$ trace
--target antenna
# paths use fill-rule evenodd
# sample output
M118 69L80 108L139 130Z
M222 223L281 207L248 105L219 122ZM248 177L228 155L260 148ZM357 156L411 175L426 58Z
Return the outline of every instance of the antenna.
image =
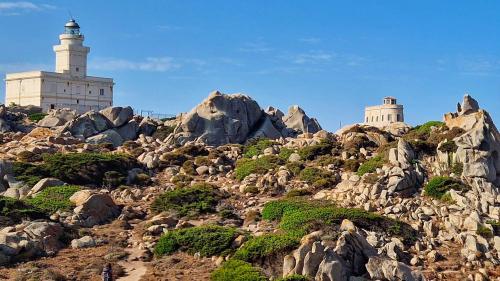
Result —
M72 15L70 10L69 9L67 10L70 17L70 20L73 20L74 19Z

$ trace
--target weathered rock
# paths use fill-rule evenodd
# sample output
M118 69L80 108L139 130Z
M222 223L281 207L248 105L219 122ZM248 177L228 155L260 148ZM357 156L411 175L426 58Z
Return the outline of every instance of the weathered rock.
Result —
M309 118L304 111L304 110L297 105L294 105L289 108L287 115L283 117L283 121L287 127L295 130L301 133L316 133L322 129L318 121L314 118Z
M137 137L139 130L139 125L137 121L135 120L130 120L128 123L116 129L116 130L121 137L124 141L131 140L135 140Z
M95 193L88 190L77 191L73 196L70 197L70 201L74 203L77 207L73 210L76 216L77 214L78 220L77 224L87 227L91 227L98 224L105 222L114 217L118 216L120 212L119 208L115 204L112 199L108 194Z
M95 240L90 236L84 236L84 237L77 239L72 240L71 243L71 247L74 249L86 248L95 247L97 244Z
M9 132L11 129L10 125L5 120L0 118L0 133L2 133Z
M72 120L76 117L76 113L74 110L66 109L51 109L53 110L49 110L47 115L41 120L37 123L38 126L43 127L50 128L58 126L61 126Z
M133 111L131 107L127 106L128 107L109 107L100 111L100 113L106 117L111 122L114 127L119 127L123 125L132 119L133 115Z
M44 178L37 182L31 189L28 195L32 195L37 193L48 187L57 186L61 186L66 184L66 183L58 179L54 178Z
M425 280L422 274L418 272L412 272L411 268L404 264L403 263L380 257L371 257L366 265L366 268L371 278L377 280L382 280L397 281L401 280L410 281L421 281Z
M97 144L110 143L115 147L116 147L120 146L123 142L123 138L121 137L119 133L117 133L115 129L110 129L105 131L94 136L90 137L86 139L86 142L94 144Z

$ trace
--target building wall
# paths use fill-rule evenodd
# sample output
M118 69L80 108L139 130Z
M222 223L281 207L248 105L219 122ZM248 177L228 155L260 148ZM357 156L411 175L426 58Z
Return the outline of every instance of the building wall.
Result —
M383 105L367 107L365 109L364 123L369 125L376 126L385 126L395 122L404 122L403 105L396 105L391 104L387 105Z
M35 77L30 76L34 73L26 73L23 78L22 73L15 74L15 77L7 77L6 82L7 86L6 103L12 102L22 105L34 105L41 106L44 112L52 108L68 108L76 110L79 114L91 110L99 110L111 106L113 101L113 83L112 79L100 78L94 77L78 78L63 74L46 72L41 72Z

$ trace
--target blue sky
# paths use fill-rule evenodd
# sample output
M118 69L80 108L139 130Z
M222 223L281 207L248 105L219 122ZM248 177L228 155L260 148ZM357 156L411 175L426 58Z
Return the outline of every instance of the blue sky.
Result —
M363 121L363 106L379 104L384 95L396 96L405 106L406 121L412 125L431 120L440 120L445 112L453 111L465 92L470 93L496 120L500 122L500 1L430 0L398 1L356 0L334 1L264 0L244 1L188 1L4 1L0 1L0 73L40 69L53 71L55 58L52 49L68 18L68 9L79 23L86 37L85 44L91 48L88 74L115 78L115 104L128 105L161 113L175 113L188 111L215 89L227 93L242 92L253 97L263 108L272 105L284 111L292 104L300 104L310 116L315 116L325 128L332 131L338 129L339 125ZM5 90L2 82L0 93L2 101Z

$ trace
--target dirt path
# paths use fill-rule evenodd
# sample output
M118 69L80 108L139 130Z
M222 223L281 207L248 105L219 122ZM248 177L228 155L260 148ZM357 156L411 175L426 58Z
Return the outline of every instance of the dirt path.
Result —
M145 262L141 259L141 255L143 251L139 247L140 240L135 236L137 236L134 231L136 225L132 225L134 228L133 230L129 230L129 237L128 241L132 248L128 248L124 250L129 254L127 260L121 261L118 264L123 267L125 275L117 279L117 281L137 281L141 279L145 275L147 271L147 267Z

